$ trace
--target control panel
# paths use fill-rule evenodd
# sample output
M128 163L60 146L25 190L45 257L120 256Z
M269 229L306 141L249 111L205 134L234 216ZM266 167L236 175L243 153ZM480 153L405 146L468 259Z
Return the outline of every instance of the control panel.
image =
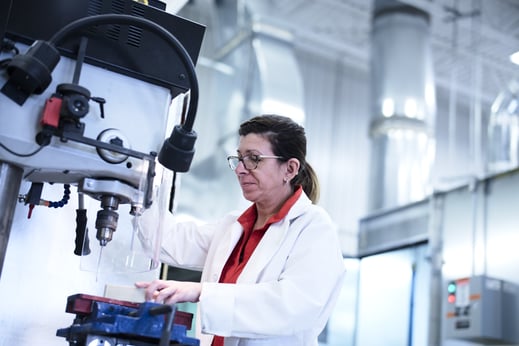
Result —
M519 309L519 286L510 282L481 275L464 278L454 279L446 283L445 339L461 339L478 343L519 343L519 328L517 328Z

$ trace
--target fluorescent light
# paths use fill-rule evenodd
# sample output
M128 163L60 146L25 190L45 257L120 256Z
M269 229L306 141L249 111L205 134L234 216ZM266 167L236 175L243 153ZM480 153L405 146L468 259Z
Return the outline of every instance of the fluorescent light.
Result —
M405 100L404 111L406 117L415 118L417 117L417 112L418 108L416 99L410 98L409 98Z
M287 103L283 101L267 98L262 101L261 108L263 114L277 114L286 116L290 118L299 124L304 124L305 118L305 114L303 110L299 106Z
M395 107L394 100L391 98L387 98L383 100L382 107L382 113L384 117L389 117L394 115L395 111Z
M510 55L510 61L515 64L519 65L519 51L516 52Z

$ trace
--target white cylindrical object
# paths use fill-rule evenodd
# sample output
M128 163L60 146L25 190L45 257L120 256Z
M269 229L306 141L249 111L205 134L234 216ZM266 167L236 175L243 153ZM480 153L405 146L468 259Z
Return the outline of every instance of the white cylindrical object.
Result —
M423 11L396 1L385 1L377 0L375 4L373 21L371 67L372 114L371 133L372 143L370 197L370 210L387 209L423 199L429 192L430 171L434 160L434 118L436 109L435 98L435 88L430 43L429 15Z

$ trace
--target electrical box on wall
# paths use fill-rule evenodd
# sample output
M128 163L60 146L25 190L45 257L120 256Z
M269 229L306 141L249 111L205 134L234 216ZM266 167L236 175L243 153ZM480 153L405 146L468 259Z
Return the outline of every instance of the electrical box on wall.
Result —
M485 276L474 276L448 281L447 286L445 335L445 339L461 339L478 343L519 343L518 317L519 311L519 286L506 281Z

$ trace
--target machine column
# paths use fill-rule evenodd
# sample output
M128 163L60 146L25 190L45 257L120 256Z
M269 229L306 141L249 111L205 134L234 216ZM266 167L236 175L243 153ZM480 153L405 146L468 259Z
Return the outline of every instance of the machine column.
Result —
M11 228L19 191L21 185L23 170L20 168L4 162L0 162L0 199L2 206L0 210L0 277L1 277L3 265Z

